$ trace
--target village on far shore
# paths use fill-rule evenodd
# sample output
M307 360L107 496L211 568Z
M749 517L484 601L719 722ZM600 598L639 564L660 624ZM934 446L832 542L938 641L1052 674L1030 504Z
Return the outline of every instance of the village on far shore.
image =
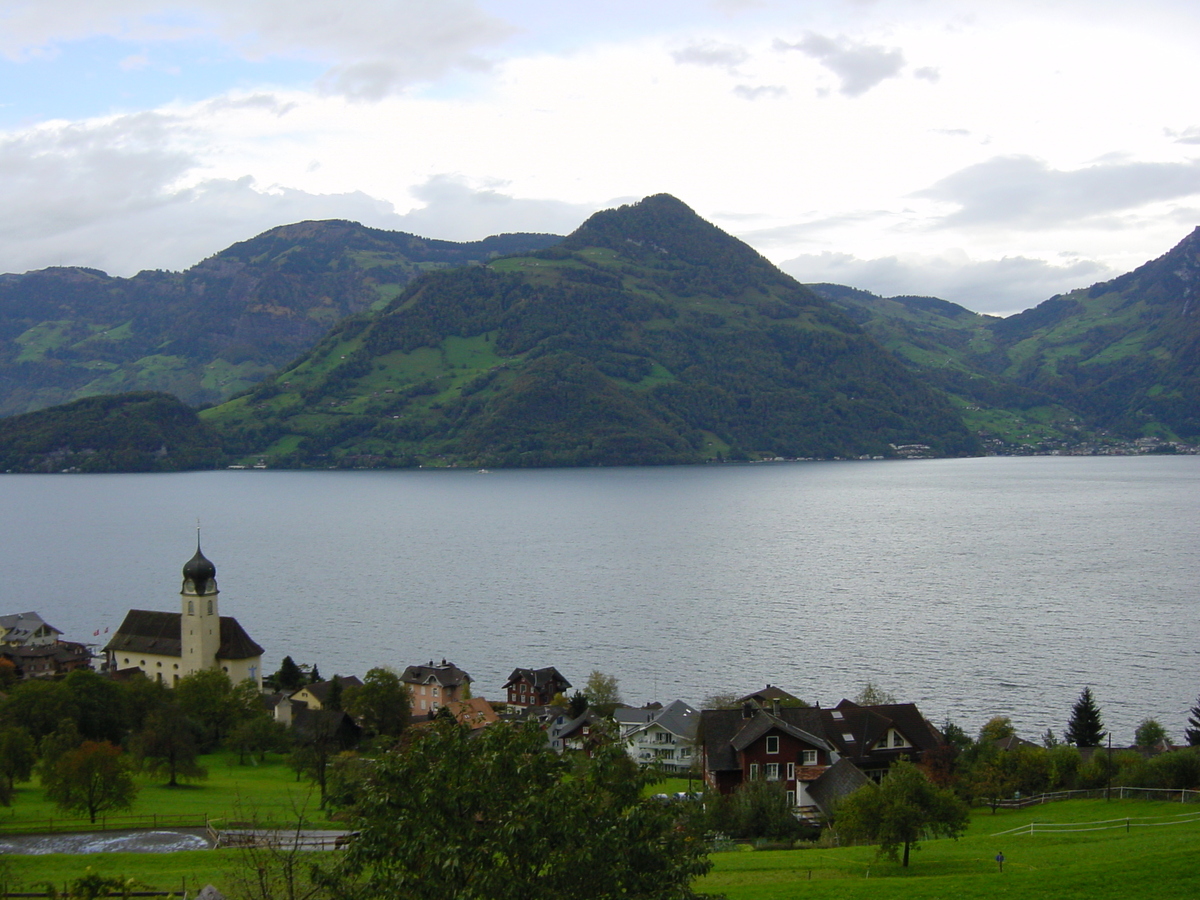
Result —
M471 676L446 658L407 666L399 676L410 697L410 728L448 716L474 731L505 722L534 721L545 733L549 751L587 753L595 741L616 734L635 763L671 776L699 779L707 788L729 796L742 785L761 780L779 785L797 817L817 821L830 816L839 800L870 781L878 782L899 759L934 766L949 750L947 738L913 703L897 703L887 696L842 700L834 707L813 706L773 684L741 697L722 697L716 708L698 710L682 700L631 707L620 703L615 680L594 671L589 679L609 680L609 698L567 696L573 685L555 666L516 667L501 687L502 701L474 695ZM301 735L318 730L337 735L347 749L358 744L362 725L340 706L341 693L364 685L355 675L322 680L314 667L298 666L287 656L298 677L298 686L282 688L263 675L263 650L234 617L220 615L215 565L202 554L198 539L195 554L183 565L179 612L131 609L103 648L98 672L117 681L145 677L170 687L201 670L218 670L235 683L252 681L272 719ZM68 641L36 612L0 616L0 667L10 667L9 679L52 678L93 666L93 652L87 644ZM1010 734L997 742L1004 751L1032 745ZM1155 752L1174 749L1165 739Z

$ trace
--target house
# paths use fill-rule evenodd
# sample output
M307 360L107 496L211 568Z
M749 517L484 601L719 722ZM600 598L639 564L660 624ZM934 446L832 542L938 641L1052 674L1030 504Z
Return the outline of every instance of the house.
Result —
M544 706L550 705L556 696L565 693L572 685L553 666L538 669L518 668L513 670L503 687L506 692L507 702L511 705L523 707Z
M90 667L92 658L91 650L82 643L64 641L57 641L47 644L28 644L16 646L6 645L0 646L0 657L10 661L21 678L51 677L67 673L76 669Z
M444 708L460 724L469 726L473 731L497 723L499 718L490 703L481 697L464 700L456 700L447 702Z
M658 704L642 709L619 708L613 715L621 729L621 736L631 757L641 766L656 766L668 771L687 772L696 758L695 750L700 718L699 712L683 701L677 700L664 707ZM639 722L631 720L644 718Z
M896 760L903 758L919 762L923 754L941 747L943 737L925 719L913 703L863 707L845 699L834 708L780 706L777 702L763 708L750 702L735 710L705 710L700 714L701 756L706 784L727 795L744 783L760 779L781 784L794 808L829 814L832 799L855 783L881 779ZM851 765L857 774L848 772Z
M605 734L605 724L607 720L589 707L576 718L570 719L568 714L563 717L565 721L557 722L550 729L551 746L559 752L574 751L582 751L589 755L596 742L602 740Z
M293 711L297 708L296 704L302 704L304 708L315 711L325 709L334 690L334 680L339 683L342 691L351 687L362 686L362 681L355 676L336 676L332 679L307 685L288 695Z
M148 677L171 686L177 684L180 678L204 669L219 669L235 682L250 679L261 688L263 648L252 640L235 618L219 615L216 568L202 553L198 539L195 555L182 567L183 580L180 595L180 612L130 610L104 649L105 669L111 674L138 668Z
M35 612L28 612L0 616L0 645L15 647L49 646L57 643L62 632L47 623Z
M440 664L436 664L431 660L427 665L407 666L400 679L408 688L412 696L412 712L414 716L431 715L447 703L461 701L469 697L469 687L472 680L469 674L443 658Z

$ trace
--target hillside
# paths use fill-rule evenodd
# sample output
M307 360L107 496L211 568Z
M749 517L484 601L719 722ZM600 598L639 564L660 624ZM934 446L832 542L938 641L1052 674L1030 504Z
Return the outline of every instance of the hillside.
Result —
M947 402L843 315L743 244L706 222L675 198L660 194L629 206L597 213L558 246L477 266L427 273L379 311L345 319L310 352L246 395L204 412L203 419L227 436L229 451L246 460L262 458L274 465L383 465L450 464L491 466L653 464L726 458L894 456L893 445L927 444L929 454L970 454L979 449Z
M493 256L545 247L561 239L550 235L502 235L471 243L430 240L403 233L371 229L348 221L321 221L282 226L231 247L183 272L144 271L131 278L115 278L93 269L57 268L0 277L0 416L29 411L91 395L147 390L170 392L190 404L219 401L253 385L312 346L345 315L386 305L416 276L430 269L485 261Z
M14 473L53 472L126 472L171 471L214 467L222 461L218 435L199 421L195 412L170 395L149 392L86 398L72 403L7 418L0 432L0 471Z
M1035 445L1048 448L1092 440L1154 438L1195 442L1200 438L1200 235L1199 228L1168 253L1114 280L1052 298L1035 307L1005 319L980 315L946 301L927 297L882 297L839 285L819 284L809 286L848 315L931 384L950 395L970 428L991 446Z

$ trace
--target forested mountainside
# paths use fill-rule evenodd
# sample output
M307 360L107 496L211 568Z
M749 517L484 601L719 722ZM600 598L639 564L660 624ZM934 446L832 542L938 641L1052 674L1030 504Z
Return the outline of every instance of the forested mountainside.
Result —
M946 301L925 297L882 297L837 285L810 285L905 361L932 385L952 396L970 428L987 441L1007 446L1035 443L1064 444L1098 438L1200 441L1200 227L1167 254L1113 280L1051 298L1033 308L1007 318L983 316Z
M251 386L310 347L345 315L386 305L416 276L429 269L483 262L495 256L545 247L562 239L552 235L509 234L470 243L431 240L399 232L383 231L344 221L314 221L279 227L229 248L183 272L144 271L131 278L115 278L93 269L57 268L0 276L0 415L25 412L85 396L136 390L166 391L191 404L219 401Z
M894 454L896 445L925 444L930 454L970 454L979 448L949 404L843 314L673 197L659 194L632 205L597 213L557 246L476 266L428 273L380 310L346 319L310 352L247 394L202 413L204 420L224 435L231 454L276 465L374 465L455 464L487 466L650 464L768 456L828 458Z
M117 396L98 396L5 419L0 432L0 472L122 472L171 471L213 467L223 463L219 436L198 420L196 412L171 395L156 393L130 393Z

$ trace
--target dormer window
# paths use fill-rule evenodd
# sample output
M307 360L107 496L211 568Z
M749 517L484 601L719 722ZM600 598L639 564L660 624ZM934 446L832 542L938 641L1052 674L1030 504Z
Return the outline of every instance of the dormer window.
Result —
M892 732L892 747L902 747L906 745L906 742L899 732Z

